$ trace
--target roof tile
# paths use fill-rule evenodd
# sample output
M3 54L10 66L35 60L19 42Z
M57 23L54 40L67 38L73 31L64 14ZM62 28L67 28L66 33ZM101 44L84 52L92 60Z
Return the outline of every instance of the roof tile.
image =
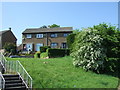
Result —
M73 31L73 28L71 27L58 27L56 28L29 28L24 31L23 34L32 33L40 33L53 32L69 32Z

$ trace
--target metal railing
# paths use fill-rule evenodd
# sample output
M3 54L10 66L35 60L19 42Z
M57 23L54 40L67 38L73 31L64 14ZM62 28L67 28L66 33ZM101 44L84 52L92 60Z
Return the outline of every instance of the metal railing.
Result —
M2 53L0 53L0 62L4 70L6 70L5 65L6 67L6 63L7 61Z
M31 77L22 65L19 61L16 61L16 67L17 65L16 70L20 75L23 79L26 84L27 84L28 88L32 88L32 78Z
M0 62L2 62L3 66L5 69L5 73L18 74L19 74L25 84L27 88L32 89L32 78L31 77L25 69L20 62L21 61L16 60L18 61L7 61L3 54L1 52L0 58Z
M5 80L1 72L0 73L0 90L5 88Z

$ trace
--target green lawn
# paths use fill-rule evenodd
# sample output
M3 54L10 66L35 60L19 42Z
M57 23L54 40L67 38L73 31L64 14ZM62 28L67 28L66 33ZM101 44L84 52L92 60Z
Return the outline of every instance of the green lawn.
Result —
M62 58L47 59L43 59L25 58L7 58L7 60L19 60L23 65L26 69L33 79L33 87L36 88L116 88L118 83L118 78L112 76L97 74L94 73L89 71L90 72L85 72L83 69L79 68L75 68L72 64L72 58L70 57L64 57Z

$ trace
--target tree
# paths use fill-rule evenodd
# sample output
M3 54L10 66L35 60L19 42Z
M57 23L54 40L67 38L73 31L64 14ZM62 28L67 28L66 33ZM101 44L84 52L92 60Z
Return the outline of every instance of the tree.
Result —
M101 36L97 34L95 29L85 29L87 30L83 30L76 35L74 44L73 53L72 51L71 55L73 58L73 65L79 67L77 66L81 66L83 69L87 70L91 70L99 72L99 70L103 69L104 68L104 64L103 64L105 60L106 56L106 50L103 45L104 41L102 37Z
M60 27L60 25L54 24L50 25L48 25L49 28Z
M109 25L105 23L97 25L96 25L92 28L96 29L98 34L102 36L101 37L105 40L104 46L106 47L107 51L107 57L110 58L114 58L119 57L120 59L120 32L117 27L116 29L116 26L112 26L110 23Z
M104 64L105 64L105 67L104 72L107 72L118 73L119 76L117 77L120 77L120 69L119 65L120 61L120 31L117 27L110 24L102 23L104 24L95 25L93 28L97 30L98 34L101 35L102 39L103 38L105 42L103 44L106 49L106 54L107 58Z
M17 48L15 44L11 43L5 43L4 47L3 48L8 52L14 54L16 54L17 50L16 52L16 48Z

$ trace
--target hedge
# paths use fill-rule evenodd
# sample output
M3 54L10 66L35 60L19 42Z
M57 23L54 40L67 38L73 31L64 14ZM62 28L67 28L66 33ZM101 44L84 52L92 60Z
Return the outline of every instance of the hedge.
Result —
M41 48L40 46L40 51L41 53L46 52L47 49L51 47L49 46L42 46Z
M49 48L45 51L47 51L49 58L60 57L68 56L70 52L70 50L68 49L57 49Z

